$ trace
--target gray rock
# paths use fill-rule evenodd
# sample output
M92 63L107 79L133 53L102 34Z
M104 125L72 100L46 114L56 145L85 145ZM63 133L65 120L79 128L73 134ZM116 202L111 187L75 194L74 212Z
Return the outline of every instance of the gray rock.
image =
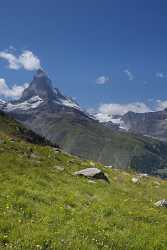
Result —
M62 166L56 166L58 165L55 166L53 167L59 171L64 171L64 167Z
M149 176L150 175L143 173L141 173L136 176L132 178L132 182L136 184L139 184L143 178L148 178Z
M112 169L114 167L111 165L108 165L104 166L105 168Z
M87 168L82 170L81 170L74 173L74 175L78 176L82 176L92 179L99 179L104 180L108 182L109 182L108 178L107 177L100 169L94 168Z
M134 184L139 184L140 182L140 177L136 176L138 177L134 177L131 179Z
M147 178L149 177L149 175L145 173L140 173L138 176L142 178L142 177Z
M4 144L4 140L0 139L0 144Z
M160 200L157 202L153 204L157 207L163 207L167 208L167 200L163 199L161 200Z
M41 157L39 155L35 153L31 153L30 157L36 159Z
M58 148L53 148L54 153L56 153L56 154L61 152L62 151Z

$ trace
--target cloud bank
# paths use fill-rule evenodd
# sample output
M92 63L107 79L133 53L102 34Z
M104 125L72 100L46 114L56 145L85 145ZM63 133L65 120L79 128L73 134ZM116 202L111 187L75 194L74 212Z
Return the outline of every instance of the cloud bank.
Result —
M91 110L90 112L95 115L96 118L102 122L107 122L112 120L113 116L120 116L125 114L130 111L138 113L143 113L152 111L150 107L148 107L145 103L141 102L133 102L135 103L121 104L115 103L105 104L101 104L98 108L97 110Z
M0 53L0 59L3 59L7 61L8 62L8 66L9 68L14 70L18 70L22 68L29 71L37 70L37 69L41 68L40 61L38 57L34 55L32 51L26 50L25 50L18 56L17 56L10 52L2 51Z
M6 79L1 78L0 81L0 96L3 96L5 98L19 98L22 94L24 90L24 89L28 87L28 83L22 84L24 85L19 85L15 84L10 88L7 84L5 80Z
M156 111L158 111L163 110L167 108L167 100L161 101L163 100L157 100L156 103Z

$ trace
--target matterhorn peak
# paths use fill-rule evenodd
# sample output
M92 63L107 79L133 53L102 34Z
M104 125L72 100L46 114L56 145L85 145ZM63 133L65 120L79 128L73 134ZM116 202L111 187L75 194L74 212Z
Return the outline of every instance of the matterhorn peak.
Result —
M54 93L51 80L50 80L45 71L41 68L39 69L38 69L34 75L33 79L29 86L24 91L22 95L21 100L26 100L31 98L35 96L38 96L43 99L50 99L53 97Z
M7 104L6 105L6 111L8 112L18 110L30 110L38 108L40 108L41 104L43 104L42 106L50 104L49 105L53 107L57 106L72 108L80 110L80 108L78 104L71 98L64 95L60 92L58 88L54 88L51 81L45 71L41 68L35 72L32 82L29 85L23 92L21 98L16 101L11 102Z
M41 68L37 69L37 70L34 76L35 77L39 78L44 77L48 77L45 71Z

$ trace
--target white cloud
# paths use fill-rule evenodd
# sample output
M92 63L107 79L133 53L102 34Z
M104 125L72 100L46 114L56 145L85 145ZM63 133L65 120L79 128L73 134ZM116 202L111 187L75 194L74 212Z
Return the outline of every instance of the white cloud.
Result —
M167 108L167 100L161 101L163 100L157 100L156 103L156 111L158 111L163 110Z
M127 75L130 81L134 80L134 75L131 73L133 72L131 72L127 69L126 68L123 72Z
M98 120L101 122L106 122L113 121L114 118L115 120L114 116L121 116L125 114L130 111L137 113L142 113L159 111L163 110L167 108L167 100L155 100L151 99L148 101L151 101L151 105L149 106L147 105L143 102L136 102L124 104L114 103L102 104L96 109L89 109L88 112L89 113L93 115Z
M142 113L149 112L153 111L144 103L142 102L133 102L135 103L121 104L116 103L104 104L100 105L98 109L93 111L92 111L97 119L102 122L107 122L112 120L113 116L118 115L123 115L130 111L137 113Z
M34 55L31 51L25 51L19 56L19 60L20 64L24 67L24 69L32 71L30 70L36 70L40 68L40 61L38 57Z
M162 79L166 77L167 77L165 73L161 72L157 72L156 75L157 78L161 78Z
M22 85L18 85L14 84L11 88L7 85L5 79L1 78L0 81L0 96L2 96L6 98L19 98L23 92L25 88L29 87L28 86L28 83L26 83Z
M111 77L107 76L101 76L97 78L96 81L97 84L106 84L111 82Z
M34 55L31 51L27 50L25 50L18 56L17 56L10 52L2 51L0 53L0 59L4 59L8 61L8 67L11 69L17 70L21 68L25 68L23 69L30 71L39 69L41 67L40 65L40 61L38 57Z
M7 60L9 64L8 66L10 69L14 69L16 70L20 68L21 67L19 61L18 63L18 59L11 53L5 52L0 52L0 58L3 59Z

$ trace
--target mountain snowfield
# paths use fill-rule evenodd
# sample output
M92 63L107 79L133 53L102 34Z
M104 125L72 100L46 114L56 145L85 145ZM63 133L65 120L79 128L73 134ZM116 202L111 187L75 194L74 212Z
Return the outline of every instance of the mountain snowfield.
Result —
M23 110L27 110L34 109L41 105L44 101L44 100L37 95L38 96L34 96L25 101L19 103L11 102L7 103L3 102L2 104L4 107L4 111L8 112L13 111L18 109ZM69 98L66 98L66 100L59 98L58 100L54 101L56 104L65 106L77 109L81 109L78 104L77 104Z
M37 108L42 102L43 104L43 100L38 96L33 96L35 97L32 97L29 99L20 103L16 103L16 104L10 102L6 104L6 107L5 105L4 110L8 112L19 109L23 110L27 110Z
M91 115L95 118L95 119L101 123L102 123L108 126L112 127L112 125L116 125L118 129L126 131L130 130L129 129L128 127L122 119L122 117L121 116L113 115L115 116L101 113L95 113Z

